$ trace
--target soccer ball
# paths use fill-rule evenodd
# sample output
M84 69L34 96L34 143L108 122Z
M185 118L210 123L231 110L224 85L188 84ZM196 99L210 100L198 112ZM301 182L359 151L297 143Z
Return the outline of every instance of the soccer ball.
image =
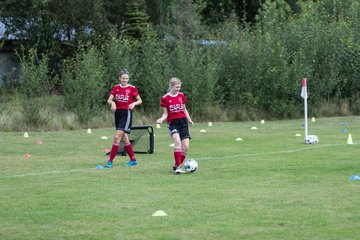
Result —
M185 169L186 171L191 173L196 171L198 167L198 163L193 159L188 159L185 163L185 165L184 163Z
M304 140L306 144L317 144L319 141L318 136L314 135L307 135L309 136L305 137L305 140Z

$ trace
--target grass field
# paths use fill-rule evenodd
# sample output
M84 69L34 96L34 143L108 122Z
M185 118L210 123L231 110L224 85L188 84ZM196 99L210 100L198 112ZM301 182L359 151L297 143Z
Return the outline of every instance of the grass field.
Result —
M360 235L360 180L350 180L351 175L360 175L360 117L324 118L309 123L309 134L319 135L320 142L315 145L305 145L302 137L295 137L296 132L304 135L302 120L257 122L215 123L210 127L205 123L199 123L191 128L192 137L189 156L199 162L199 170L192 174L174 175L169 171L173 164L171 140L164 125L161 129L155 129L155 154L137 154L139 165L132 167L121 166L128 161L127 157L116 157L113 169L96 170L95 166L106 163L107 157L100 151L111 146L113 129L93 129L91 134L81 131L51 132L29 132L29 138L24 138L22 133L0 133L0 239L328 239L358 239ZM169 215L160 218L151 216L159 209ZM348 133L352 133L354 145L347 144ZM23 158L26 153L32 154L30 158ZM108 136L108 140L99 139L103 135ZM199 133L204 128L208 133ZM244 141L235 141L239 136ZM258 130L250 130L255 125ZM36 144L39 139L43 145Z

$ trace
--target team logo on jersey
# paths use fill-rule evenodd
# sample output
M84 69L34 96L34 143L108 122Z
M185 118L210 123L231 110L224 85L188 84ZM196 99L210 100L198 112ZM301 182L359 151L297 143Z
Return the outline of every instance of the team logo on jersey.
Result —
M180 112L184 110L184 105L182 104L175 104L173 105L169 105L170 112Z
M123 102L128 102L129 98L129 96L128 95L116 94L115 97L116 101Z

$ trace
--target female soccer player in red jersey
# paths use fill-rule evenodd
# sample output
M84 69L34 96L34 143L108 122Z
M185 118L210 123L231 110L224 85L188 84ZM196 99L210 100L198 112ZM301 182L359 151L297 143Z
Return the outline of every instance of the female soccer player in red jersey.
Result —
M174 155L175 165L172 170L177 174L185 172L180 168L185 159L189 148L189 141L191 138L188 125L189 124L193 125L194 124L186 108L187 99L185 95L180 91L182 82L178 78L172 77L169 82L169 87L170 91L164 95L161 99L160 106L162 107L163 111L161 118L157 119L156 123L161 124L166 118L168 125L169 133L173 140L174 144Z
M130 166L137 165L137 161L135 157L133 149L127 134L130 133L132 125L132 111L136 105L143 103L137 89L135 86L129 84L129 72L125 69L120 71L119 76L120 84L114 86L110 93L107 103L111 106L111 110L115 112L115 126L116 130L114 135L114 139L109 159L105 167L111 168L114 159L119 149L120 141L122 141L125 149L131 160L125 166ZM137 100L134 102L134 98Z

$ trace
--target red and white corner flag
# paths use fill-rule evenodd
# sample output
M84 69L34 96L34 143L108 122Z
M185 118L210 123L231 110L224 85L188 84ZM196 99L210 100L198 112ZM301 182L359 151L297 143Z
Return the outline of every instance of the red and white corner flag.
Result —
M308 130L307 117L308 119L307 112L307 97L308 99L307 90L307 78L304 77L302 80L302 83L301 96L304 100L304 121L305 139L308 135Z
M307 80L308 79L304 78L303 77L302 82L301 97L305 99L308 98L307 91Z

